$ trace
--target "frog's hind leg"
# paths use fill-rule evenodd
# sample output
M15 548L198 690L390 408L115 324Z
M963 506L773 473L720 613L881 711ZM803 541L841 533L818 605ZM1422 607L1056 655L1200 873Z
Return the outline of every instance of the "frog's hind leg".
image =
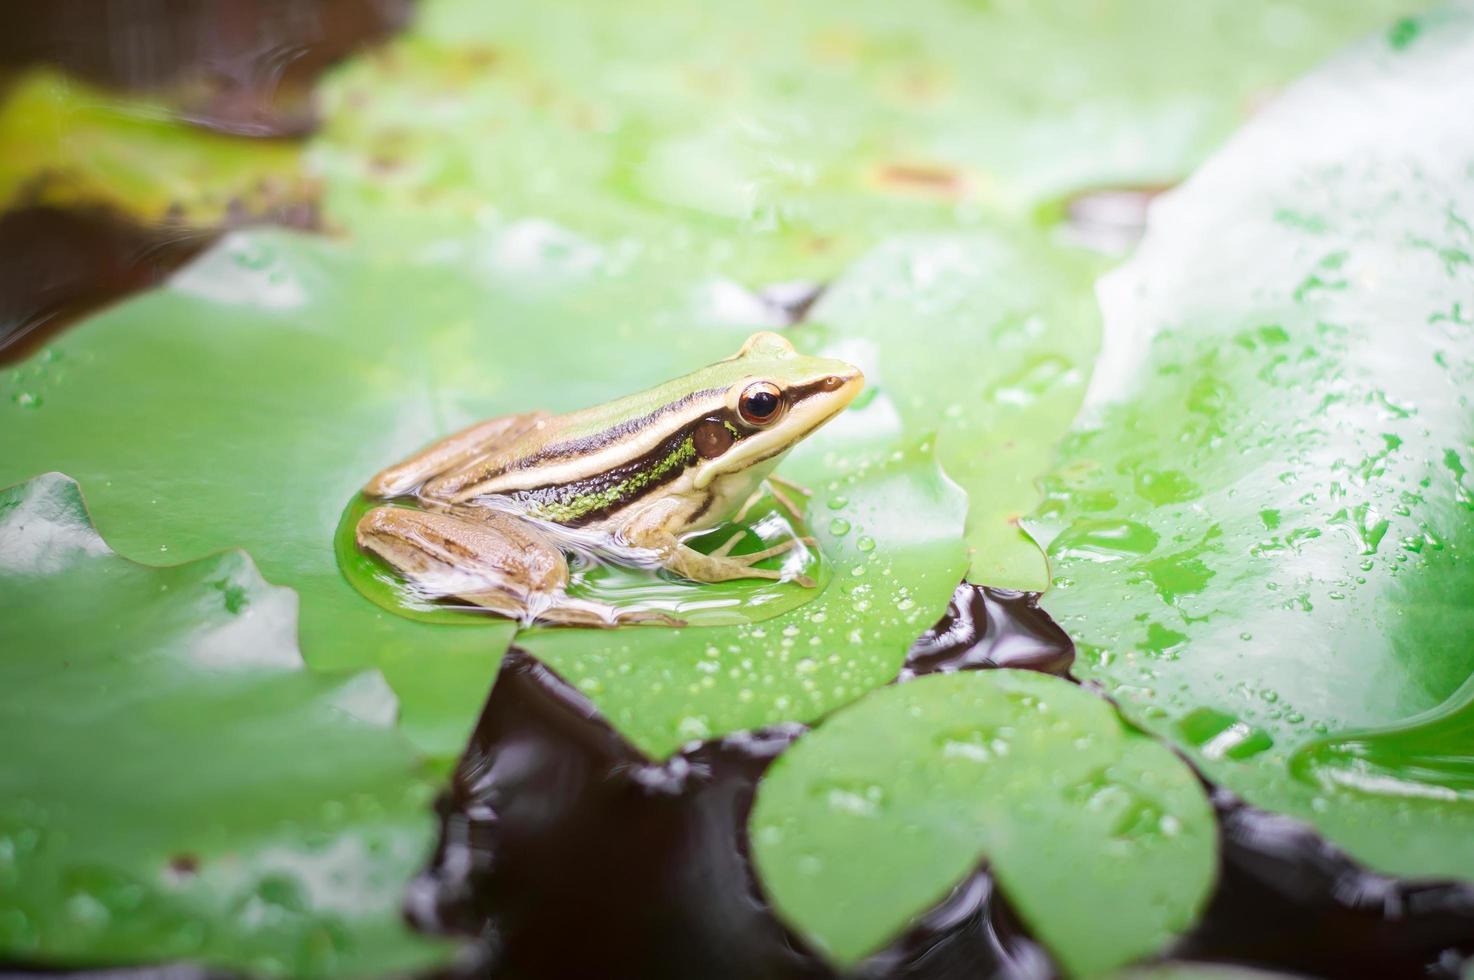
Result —
M512 618L525 619L543 594L560 592L568 579L567 565L561 551L547 543L534 528L508 515L488 511L484 520L468 520L449 514L380 506L366 513L355 528L359 547L382 558L421 592L431 598L456 597Z
M548 413L539 411L497 417L466 428L431 445L405 460L378 473L365 485L364 494L377 497L392 497L406 494L434 477L464 467L478 459L510 444L533 429L548 417Z
M677 622L662 613L618 609L610 605L571 598L564 592L570 574L563 553L533 526L511 515L488 510L472 519L439 512L429 512L383 506L365 513L355 530L358 546L382 558L429 599L453 597L523 623L537 621L607 627L636 622Z

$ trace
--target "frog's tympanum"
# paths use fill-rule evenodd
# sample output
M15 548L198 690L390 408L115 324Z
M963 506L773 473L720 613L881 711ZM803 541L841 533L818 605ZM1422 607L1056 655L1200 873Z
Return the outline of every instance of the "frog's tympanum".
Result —
M861 371L842 361L800 355L776 333L753 334L735 356L644 392L566 415L532 412L493 418L448 437L372 478L364 493L383 498L414 496L419 509L384 505L366 513L355 530L359 546L378 555L425 594L458 599L521 621L607 626L640 621L673 621L660 611L624 609L567 594L570 572L565 551L619 563L662 567L696 582L783 577L779 570L756 567L759 561L813 542L796 537L745 555L730 552L747 531L741 531L707 555L687 545L685 540L729 520L740 520L785 452L843 409L864 386ZM775 498L792 504L777 488Z

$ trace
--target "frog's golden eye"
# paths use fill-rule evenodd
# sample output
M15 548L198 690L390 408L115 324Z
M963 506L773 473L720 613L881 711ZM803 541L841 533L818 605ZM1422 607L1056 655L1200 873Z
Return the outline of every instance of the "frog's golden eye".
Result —
M743 420L754 426L766 426L777 420L781 416L784 403L782 391L770 382L762 381L751 384L743 391L738 404L739 412Z

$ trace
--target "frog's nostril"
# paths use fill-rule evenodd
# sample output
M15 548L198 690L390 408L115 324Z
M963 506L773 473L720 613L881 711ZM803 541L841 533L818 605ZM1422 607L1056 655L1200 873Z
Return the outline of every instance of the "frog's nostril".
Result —
M821 385L822 389L827 392L831 392L839 390L844 385L844 379L838 376L828 376L822 380Z

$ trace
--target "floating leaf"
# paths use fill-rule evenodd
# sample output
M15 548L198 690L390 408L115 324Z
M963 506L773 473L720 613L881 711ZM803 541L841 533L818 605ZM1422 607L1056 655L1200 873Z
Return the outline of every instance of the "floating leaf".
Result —
M182 122L165 105L103 92L50 70L35 70L13 84L0 107L0 143L6 150L0 161L0 206L39 204L63 206L104 205L152 224L166 219L194 226L220 225L228 216L267 215L312 199L316 191L301 171L301 148L286 142L253 140L209 132Z
M332 546L341 513L369 475L429 441L481 418L536 408L566 411L638 390L733 353L771 310L756 296L725 280L682 279L663 267L631 262L543 223L523 223L475 238L435 243L413 261L284 232L235 233L173 279L166 288L106 312L0 379L1 481L62 467L94 487L93 510L122 553L137 558L189 558L229 547L247 546L268 576L301 592L304 655L318 670L380 665L401 700L406 731L425 749L446 758L460 751L514 627L505 621L476 616L460 626L414 621L366 601L346 582ZM826 685L821 699L809 697L795 676L789 703L755 691L756 703L702 711L712 732L743 724L763 704L767 721L809 717L893 676L910 639L939 615L963 570L960 531L964 501L924 453L894 463L909 442L883 398L865 412L836 421L813 439L818 452L863 444L873 464L839 456L785 471L824 492L809 508L843 583L846 613L825 626L821 658L859 656L857 669L831 664L809 681ZM633 737L679 744L666 707L640 707L613 713L616 724L631 716ZM668 664L639 638L641 669L688 671L709 640L695 631L670 642L685 651ZM546 640L550 652L633 642L628 635L596 632L583 639ZM740 697L725 673L741 663L724 664L722 694ZM642 676L629 680L632 699L649 692ZM846 493L856 501L853 512L828 507ZM855 481L855 487L829 493L830 480ZM548 652L577 681L584 674ZM833 528L843 519L854 526L848 537Z
M0 741L8 747L0 772L0 959L67 963L183 959L260 975L321 976L421 969L445 957L447 948L411 933L399 914L399 891L431 847L433 827L426 809L434 784L394 725L396 701L377 672L318 677L305 671L295 643L296 596L264 581L244 552L229 552L170 567L145 567L116 556L92 527L75 482L53 473L0 492L0 690Z
M914 637L937 619L966 566L960 535L966 498L939 470L928 444L902 448L886 430L895 410L878 401L831 424L840 430L814 450L799 450L781 472L816 491L808 510L821 551L834 566L834 578L820 596L780 617L742 626L694 630L631 629L612 633L540 630L520 635L517 642L583 692L624 736L653 758L665 757L685 743L781 722L813 720L894 678Z
M1031 213L1036 205L1104 185L1162 185L1178 179L1239 122L1256 99L1360 32L1407 8L1391 0L1300 6L1238 0L1007 4L763 3L711 7L670 0L642 5L638 17L617 6L588 2L554 8L442 0L424 3L409 34L344 68L325 87L328 126L311 153L326 186L328 219L360 231L375 226L403 235L408 224L443 230L493 218L546 217L588 237L648 253L696 254L747 281L827 277L887 234L973 223L985 212Z
M1260 806L1305 818L1363 861L1397 874L1474 876L1474 757L1468 738L1474 706L1472 546L1474 431L1467 395L1474 364L1474 128L1456 125L1474 101L1474 12L1467 5L1404 22L1299 84L1154 212L1150 232L1136 260L1102 285L1107 337L1080 430L1069 439L1035 528L1051 550L1057 587L1044 603L1079 643L1078 673L1103 684L1131 719L1184 747L1210 776Z
M843 353L865 369L868 385L893 399L906 424L915 430L940 426L938 456L945 469L969 493L968 543L972 551L969 578L999 586L1040 591L1048 579L1042 556L1016 523L1039 502L1035 480L1049 468L1057 442L1078 410L1098 338L1098 319L1092 287L1096 265L1039 241L1023 229L969 233L917 235L886 241L849 267L812 308L808 319L825 326Z
M1163 746L1124 727L1108 703L1064 681L1029 671L996 670L934 675L880 690L836 714L778 758L760 784L751 821L753 854L764 887L780 913L811 943L842 967L849 967L897 936L984 858L1029 928L1072 974L1093 975L1153 952L1194 921L1215 875L1216 830L1211 810L1193 773Z

